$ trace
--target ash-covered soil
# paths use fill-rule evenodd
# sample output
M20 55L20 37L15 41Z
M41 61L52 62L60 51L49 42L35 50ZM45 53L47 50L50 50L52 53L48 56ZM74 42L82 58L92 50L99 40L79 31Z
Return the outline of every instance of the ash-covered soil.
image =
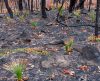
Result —
M63 25L56 22L55 21L57 11L50 11L52 12L48 12L48 18L46 19L42 19L40 14L37 11L37 14L31 14L23 19L22 20L18 17L16 16L12 19L6 17L0 18L0 81L16 81L14 75L10 72L4 69L3 66L5 64L20 58L25 59L29 60L27 61L29 62L25 71L22 76L26 76L30 77L28 81L100 81L100 68L98 67L100 64L100 42L91 42L87 40L90 35L94 34L94 28L90 26L77 26L77 25L90 24L95 25L90 20L86 14L82 14L81 19L80 17L80 22L76 22L77 19L75 17L68 19L65 20L67 21L62 21L66 24L71 26L75 25L75 27L68 27ZM65 48L64 42L68 41L70 38L74 38L73 51L69 54L66 53ZM32 48L36 50L34 52L30 52L20 51L17 49L25 49ZM31 26L31 21L36 22L38 23L36 27ZM41 53L41 50L47 52L44 55L42 51ZM84 69L83 65L87 67ZM12 50L17 50L15 51L10 51ZM38 50L39 52L36 51Z

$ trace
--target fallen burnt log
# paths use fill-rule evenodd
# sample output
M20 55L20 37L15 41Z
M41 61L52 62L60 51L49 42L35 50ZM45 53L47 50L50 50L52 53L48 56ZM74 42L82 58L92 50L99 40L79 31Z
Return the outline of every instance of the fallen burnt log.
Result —
M57 15L56 22L64 26L69 27L77 27L86 26L95 27L95 25L89 24L83 24L73 25L69 25L65 23L66 17L64 16ZM69 17L72 18L74 17Z

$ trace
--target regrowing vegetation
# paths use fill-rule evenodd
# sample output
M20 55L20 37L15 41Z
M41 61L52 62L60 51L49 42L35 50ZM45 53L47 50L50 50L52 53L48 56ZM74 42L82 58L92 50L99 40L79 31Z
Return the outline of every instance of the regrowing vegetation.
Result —
M100 81L100 0L0 0L0 81Z
M16 59L12 61L14 62L9 63L4 65L4 69L5 69L11 72L16 76L17 80L18 81L24 81L23 78L23 73L27 65L27 60L23 59L18 59L16 60Z

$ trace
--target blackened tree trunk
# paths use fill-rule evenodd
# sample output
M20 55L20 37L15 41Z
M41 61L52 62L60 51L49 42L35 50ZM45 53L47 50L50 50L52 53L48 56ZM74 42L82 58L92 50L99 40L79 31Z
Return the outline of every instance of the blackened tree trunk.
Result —
M97 0L97 4L96 13L96 17L95 30L95 36L98 36L99 27L100 27L99 25L100 21L99 22L100 18L100 0Z
M85 0L80 0L80 9L84 9L84 4Z
M30 0L28 0L28 8L30 11Z
M26 0L23 0L24 5L26 10L29 8L26 6L28 6Z
M3 4L3 0L0 0L0 10L2 14Z
M46 0L41 0L41 6L42 18L47 18L46 9Z
M85 0L80 0L79 4L77 4L79 5L75 7L78 9L80 9L78 8L83 9L84 8L84 4Z
M92 0L89 0L89 10L87 11L90 11L92 3Z
M70 0L69 11L70 12L72 12L75 7L75 2L76 4L77 0Z
M19 11L21 11L23 10L22 0L20 0L18 1Z
M6 7L9 14L12 19L13 17L13 13L10 7L9 8L8 0L4 0L5 4Z
M36 8L38 11L38 2L40 1L36 0Z
M31 0L31 12L33 12L33 0Z

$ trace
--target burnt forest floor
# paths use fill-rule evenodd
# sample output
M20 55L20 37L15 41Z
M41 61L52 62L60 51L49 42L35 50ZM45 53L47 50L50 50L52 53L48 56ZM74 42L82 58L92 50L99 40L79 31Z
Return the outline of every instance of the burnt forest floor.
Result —
M24 18L25 17L22 17L14 16L14 19L9 19L11 18L7 17L0 18L0 81L17 81L13 79L16 77L9 71L8 71L3 68L5 64L20 58L25 59L27 59L29 63L28 62L27 68L23 74L25 74L22 76L28 76L29 78L29 80L27 81L100 81L100 68L98 68L99 64L96 64L96 65L92 63L92 65L87 63L82 62L80 61L82 60L81 53L85 53L85 50L87 51L87 49L85 49L83 52L82 49L86 46L93 46L97 51L98 49L100 54L100 42L94 42L88 41L88 37L94 34L94 28L90 26L78 26L84 24L89 24L94 25L94 23L92 23L86 14L82 14L79 22L76 22L77 19L71 15L66 14L68 15L66 16L72 16L72 18L66 19L66 20L62 22L70 26L76 25L74 26L76 27L71 27L65 26L56 22L55 23L56 15L56 11L52 10L47 12L48 16L48 18L46 19L42 19L41 16L40 12L38 12L31 14ZM68 41L70 38L74 38L74 43L72 47L74 48L70 54L66 53L65 48L64 42ZM36 26L32 27L31 22L37 22ZM86 61L87 62L88 61L88 57ZM84 68L83 66L85 66L85 70ZM95 59L90 60L91 61Z

